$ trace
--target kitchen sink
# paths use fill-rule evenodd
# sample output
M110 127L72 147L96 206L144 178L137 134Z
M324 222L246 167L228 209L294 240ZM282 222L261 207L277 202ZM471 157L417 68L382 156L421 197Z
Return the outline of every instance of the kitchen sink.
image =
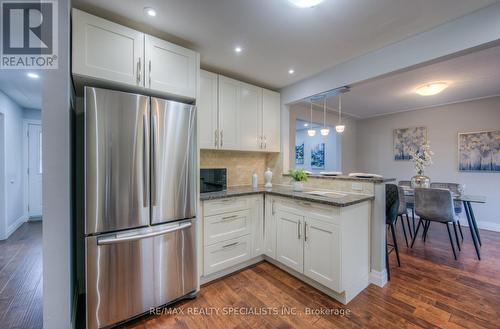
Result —
M347 194L337 192L329 191L309 191L303 193L315 195L328 197L335 198L341 198L346 196Z

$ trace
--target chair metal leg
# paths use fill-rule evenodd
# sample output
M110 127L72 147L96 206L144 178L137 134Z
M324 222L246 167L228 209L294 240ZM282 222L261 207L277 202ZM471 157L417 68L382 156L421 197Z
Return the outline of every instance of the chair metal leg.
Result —
M457 260L457 256L455 251L454 244L452 238L452 237L448 223L444 223L446 226L448 233L454 257L455 260Z
M418 232L422 223L422 219L420 219L417 226L415 231L414 234L410 248L413 248L416 238L418 234Z
M458 226L457 224L462 240L464 239L464 238L462 230L460 223L460 222L458 219L457 222Z
M401 264L399 255L399 251L396 236L395 232L395 228L394 224L390 224L390 227L393 239L394 247L396 253L398 265L400 268Z
M423 241L426 242L426 239L427 235L430 225L431 222L429 221L427 221L423 235Z
M458 235L456 224L455 222L451 223L453 224L454 231L457 244L459 252L460 250L461 252L460 241Z
M413 229L414 234L416 230L415 219L415 212L413 207L412 209L412 213Z
M386 268L388 279L389 282L390 280L390 270L389 257L389 253L387 239L387 234L386 235L386 244L385 248L386 252ZM387 232L387 230L386 229L386 234Z
M409 247L408 242L407 235L405 227L404 220L402 215L399 216L399 217L403 231L404 235L407 248Z

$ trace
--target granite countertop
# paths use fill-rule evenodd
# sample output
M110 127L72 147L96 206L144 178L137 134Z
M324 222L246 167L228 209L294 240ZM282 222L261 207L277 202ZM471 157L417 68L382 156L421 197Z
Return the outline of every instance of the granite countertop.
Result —
M340 197L332 197L309 194L304 192L312 191L316 191L319 189L306 189L302 192L297 192L293 191L291 186L279 185L273 185L273 188L267 189L262 186L255 188L249 186L229 187L226 191L203 193L199 194L202 201L220 199L232 197L256 194L266 194L286 197L303 201L308 201L339 207L345 207L366 201L373 200L374 196L362 194L339 192L347 195Z
M383 183L395 181L397 180L394 178L377 178L379 177L368 178L352 177L345 175L332 176L316 174L308 174L308 177L312 178L327 179L338 180L359 181L366 182L379 183ZM287 174L283 174L283 176L285 176L289 177L291 175Z

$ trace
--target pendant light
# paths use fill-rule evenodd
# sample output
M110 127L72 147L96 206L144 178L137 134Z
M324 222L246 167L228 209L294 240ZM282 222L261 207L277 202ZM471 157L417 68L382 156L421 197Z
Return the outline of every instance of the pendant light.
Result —
M339 94L339 106L338 104L339 110L339 119L338 123L335 128L338 134L339 133L343 133L345 129L345 125L341 123L343 122L342 121L341 117L342 113L341 94Z
M317 131L313 128L312 121L312 101L310 101L310 127L307 132L310 137L311 137L315 136L316 132Z
M322 136L326 136L328 135L330 131L328 127L326 125L326 98L327 96L325 95L323 104L324 106L324 122L323 127L320 131L320 132Z

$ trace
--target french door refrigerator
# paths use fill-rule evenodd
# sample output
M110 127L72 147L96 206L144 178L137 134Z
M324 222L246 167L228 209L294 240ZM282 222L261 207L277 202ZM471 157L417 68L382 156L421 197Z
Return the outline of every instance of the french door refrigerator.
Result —
M186 296L194 297L199 287L197 268L196 231L197 149L196 142L196 106L136 94L85 87L85 207L86 285L87 329L101 328L119 323Z

